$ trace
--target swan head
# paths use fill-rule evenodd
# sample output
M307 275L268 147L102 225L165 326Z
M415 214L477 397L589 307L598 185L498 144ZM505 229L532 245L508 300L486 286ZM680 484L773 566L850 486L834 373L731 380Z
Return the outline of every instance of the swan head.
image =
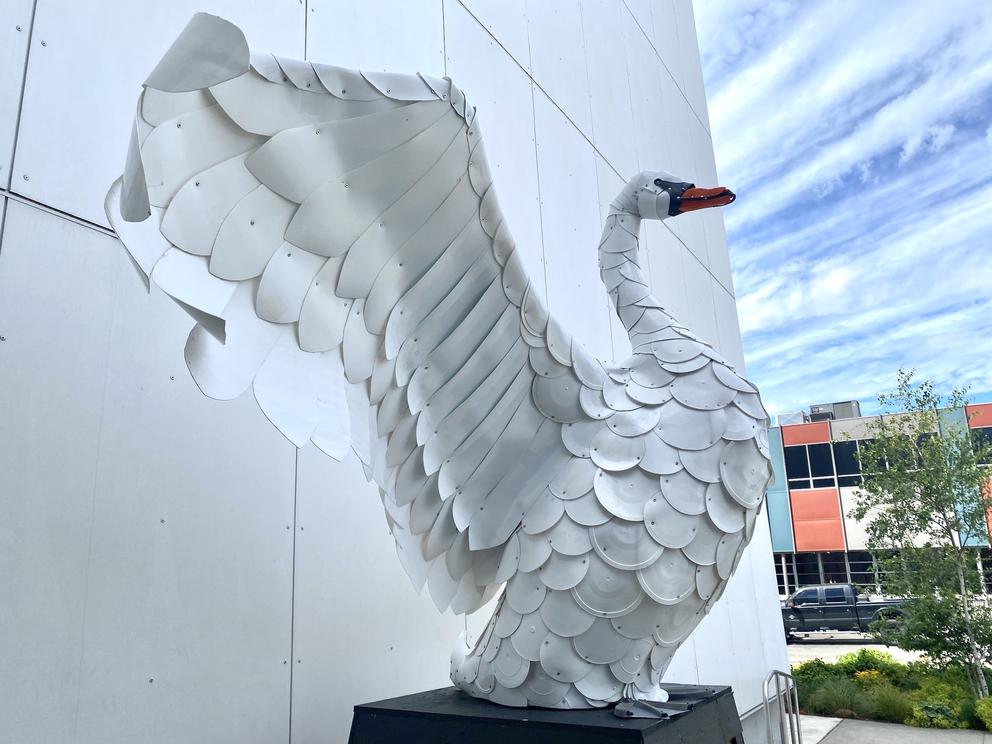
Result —
M736 199L736 195L726 187L701 188L664 171L643 171L633 178L621 194L621 201L626 202L622 207L644 219L662 220L688 212L707 208L728 205Z

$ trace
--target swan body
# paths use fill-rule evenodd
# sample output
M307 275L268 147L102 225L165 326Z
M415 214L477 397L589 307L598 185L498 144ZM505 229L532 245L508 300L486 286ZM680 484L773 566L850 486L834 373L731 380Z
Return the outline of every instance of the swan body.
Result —
M617 367L603 367L549 313L528 278L498 204L475 110L452 82L419 75L364 73L250 52L239 29L218 18L198 13L149 77L140 98L125 174L108 193L107 213L143 276L161 287L198 321L185 346L188 367L204 394L225 400L251 387L264 414L298 447L310 442L336 458L353 448L379 491L400 559L418 590L425 585L438 608L469 614L503 589L495 614L473 648L459 643L451 659L451 680L468 694L506 705L583 708L604 706L624 698L665 699L659 681L676 649L719 597L751 536L771 472L767 447L768 418L756 390L715 351L664 311L640 268L637 238L642 218L660 219L733 200L727 191L698 189L662 171L637 174L613 202L598 249L602 280L631 340L633 355Z

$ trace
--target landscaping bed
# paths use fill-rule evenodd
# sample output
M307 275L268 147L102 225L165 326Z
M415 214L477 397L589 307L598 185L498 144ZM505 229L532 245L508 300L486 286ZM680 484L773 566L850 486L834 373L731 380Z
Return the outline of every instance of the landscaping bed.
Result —
M906 664L896 661L890 654L870 649L864 649L841 656L835 663L814 659L791 667L797 683L801 712L810 714L891 722L929 728L968 728L992 730L992 698L977 700L971 690L965 670L959 667L938 668L925 661Z

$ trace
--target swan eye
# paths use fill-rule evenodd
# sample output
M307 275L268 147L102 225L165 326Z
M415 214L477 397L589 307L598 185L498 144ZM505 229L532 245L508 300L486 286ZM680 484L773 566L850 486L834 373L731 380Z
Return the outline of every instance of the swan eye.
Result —
M661 178L656 178L654 181L654 185L660 188L663 188L664 184L664 183Z

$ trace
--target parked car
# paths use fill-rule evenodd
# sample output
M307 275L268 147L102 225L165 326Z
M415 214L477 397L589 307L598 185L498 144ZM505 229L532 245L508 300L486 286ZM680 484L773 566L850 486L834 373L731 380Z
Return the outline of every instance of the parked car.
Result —
M893 619L901 616L902 599L885 599L875 600L859 595L852 584L830 584L804 587L791 595L782 603L782 614L787 640L795 634L822 631L855 631L866 632L872 622L881 619Z

